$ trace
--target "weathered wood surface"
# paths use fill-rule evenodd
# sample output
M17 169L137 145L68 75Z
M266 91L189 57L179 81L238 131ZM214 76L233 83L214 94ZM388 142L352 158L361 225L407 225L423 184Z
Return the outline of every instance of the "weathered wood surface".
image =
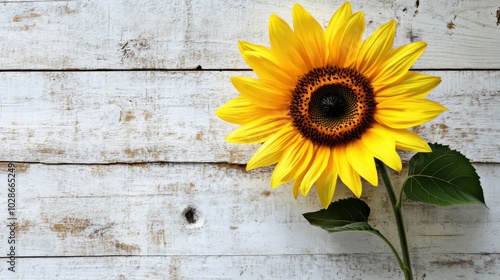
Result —
M294 201L289 185L270 191L268 183L270 169L246 172L239 166L219 164L132 164L104 165L62 165L18 164L17 218L18 224L17 235L18 273L28 278L34 266L40 266L35 271L68 277L75 272L65 267L75 268L82 279L98 262L96 275L117 275L132 270L137 277L152 274L186 277L201 277L206 271L209 278L231 278L242 272L242 278L251 279L258 276L264 279L292 276L296 279L311 277L327 278L337 275L341 279L361 278L377 272L376 280L388 277L400 278L397 265L384 243L372 235L360 233L329 234L320 229L311 227L302 217L301 213L318 209L320 205L314 195ZM495 225L500 224L500 194L496 188L496 179L500 176L498 165L475 164L482 179L489 210L481 206L456 207L440 209L409 203L405 204L409 241L419 279L439 279L443 275L454 275L474 279L477 272L482 277L499 276L500 260L500 243ZM394 223L383 188L375 188L365 185L364 197L372 208L371 222L392 240L396 240ZM340 186L336 196L340 198L350 194L344 186ZM188 221L185 214L187 209L193 209L193 220ZM4 266L0 266L1 275L11 275ZM0 245L1 252L6 252L8 247L5 242ZM5 164L0 179L6 181ZM133 268L112 268L117 265L129 265ZM1 211L0 219L6 220L6 211ZM6 190L2 187L0 194L6 198ZM0 231L0 237L5 240L5 231ZM393 173L397 182L403 178ZM130 259L118 256L135 256ZM228 272L220 267L231 268Z
M240 57L236 44L239 39L268 45L267 24L270 14L275 13L288 20L291 18L291 7L295 1L235 1L231 0L213 1L193 0L189 1L171 0L138 1L134 0L120 1L100 1L83 0L79 1L0 1L6 4L0 5L0 38L10 38L0 41L2 69L115 69L146 68L193 69L200 65L204 68L226 69L231 68L248 68ZM427 51L416 64L416 68L467 68L500 69L500 55L500 29L497 22L499 4L497 0L441 1L386 0L382 1L361 0L353 2L354 10L363 10L366 16L367 34L383 23L394 18L398 20L397 46L421 39L429 43ZM300 2L325 26L332 14L344 1L333 1L327 2L308 0Z
M214 110L237 94L230 84L229 77L237 75L250 76L236 46L239 39L268 45L267 24L270 14L275 13L290 21L293 1L163 1L118 1L0 0L0 187L0 263L0 279L222 279L402 279L402 275L388 248L374 236L353 233L329 234L308 225L300 214L322 208L313 193L295 202L288 185L272 190L268 187L272 168L244 172L243 165L257 147L233 145L224 142L224 136L236 127L215 118ZM352 3L355 10L364 10L367 23L366 34L394 17L398 21L396 46L423 39L429 47L414 67L442 77L443 82L429 97L449 107L448 111L434 121L416 129L427 140L441 142L461 151L473 161L481 177L489 210L479 205L441 209L405 202L405 214L416 279L500 279L500 190L497 182L500 175L500 47L500 4L493 0L460 1L360 0ZM8 272L7 187L6 165L13 160L18 165L17 184L16 273ZM383 188L374 188L365 184L363 197L372 209L371 222L396 242L395 226ZM301 2L324 26L342 1L325 2L308 0ZM350 195L346 188L338 186L337 199ZM392 174L398 186L402 183L403 174ZM200 66L203 71L185 71ZM185 212L195 208L193 217Z
M183 71L111 72L76 72L32 72L0 73L1 114L0 119L0 154L8 155L5 160L26 162L71 163L156 162L217 162L246 163L257 146L227 144L224 140L225 136L236 127L225 123L214 115L214 110L238 94L228 79L235 75L253 75L249 72ZM461 151L474 162L500 162L500 142L491 140L500 138L500 127L491 121L500 117L500 71L436 71L427 73L442 76L443 83L429 96L450 108L436 120L417 129L425 139L448 144Z
M304 212L316 210L321 207L314 193L306 198L294 199L289 185L271 190L268 181L271 173L267 169L247 172L239 166L220 164L156 164L92 165L56 165L26 164L19 166L18 208L19 256L50 256L137 255L219 255L244 254L255 255L280 254L285 250L291 254L326 254L334 252L361 253L368 251L390 252L383 242L364 234L329 234L319 228L311 227L302 216ZM483 227L485 222L500 224L500 216L493 214L500 209L500 195L496 190L496 179L500 174L496 165L478 164L477 169L481 177L490 211L481 205L438 209L409 202L405 213L411 237L410 244L416 252L435 253L500 253L490 249L500 247L496 232ZM366 183L364 197L374 209L371 223L385 231L394 226L384 188L375 188ZM341 198L352 195L344 186L340 186L335 197ZM191 223L184 215L186 209L192 209L195 214ZM358 239L351 244L336 241L346 238ZM395 237L396 233L391 231L387 235ZM2 172L2 179L6 179L6 172ZM433 239L438 239L440 243L432 243Z
M403 279L404 277L394 265L392 255L382 254L377 254L376 258L364 254L336 254L324 255L306 254L302 255L230 256L163 256L95 257L23 259L19 269L30 272L23 279L112 279L247 279L251 280L260 279L367 279L374 280ZM415 265L416 279L456 279L479 280L497 280L500 260L499 255L449 254L423 254L419 256L420 261Z

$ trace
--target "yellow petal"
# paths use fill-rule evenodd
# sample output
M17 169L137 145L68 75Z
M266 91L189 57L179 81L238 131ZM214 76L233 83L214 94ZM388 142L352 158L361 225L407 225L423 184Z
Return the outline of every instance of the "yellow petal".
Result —
M372 80L372 84L374 87L378 87L396 82L398 80L406 74L408 70L414 63L424 51L426 47L426 43L422 42L415 42L407 45L402 46L395 49L387 56L384 63L380 67Z
M227 102L215 111L216 115L220 118L228 122L236 124L244 124L252 121L266 115L272 115L281 116L286 114L288 112L286 110L280 112L277 110L266 109L256 106L245 98L241 96L239 96Z
M325 66L326 56L326 48L323 28L301 5L295 4L292 11L293 25L295 34L306 53L308 61L305 61L309 67L308 71L314 68Z
M328 164L323 172L316 182L316 187L317 193L321 203L325 209L329 206L332 200L336 187L337 180L338 176L337 170L335 169L335 165L333 161L333 153L330 153L328 160L327 159Z
M242 41L239 41L239 46L242 53L242 56L246 62L262 80L270 81L280 86L284 90L293 88L297 81L297 77L293 75L281 67L279 60L272 54L271 50L261 46Z
M314 156L309 167L302 180L300 186L301 195L306 196L312 186L323 172L327 166L330 155L330 147L320 146L314 148Z
M401 78L397 83L389 85L381 89L376 91L375 102L380 103L386 101L393 98L399 98L403 97L408 98L424 98L441 82L441 78L437 76L433 76L409 71L406 75Z
M282 157L279 161L274 170L271 180L271 184L273 188L285 183L289 182L304 172L311 160L313 153L313 145L309 140L305 139L301 139L298 141L296 141L295 145L290 145L288 149L284 152Z
M291 99L291 94L289 90L279 90L275 89L267 83L261 80L245 77L231 77L231 81L233 85L238 91L244 97L251 102L261 107L271 109L285 109L289 107Z
M357 140L348 144L346 148L346 154L348 161L354 170L372 185L377 186L378 184L378 174L376 168L374 159L372 154L369 149L364 146L362 141Z
M367 130L362 136L361 140L366 147L371 151L374 156L383 162L392 169L397 171L401 171L402 167L402 163L400 157L396 151L396 144L394 139L386 132L389 131L382 126L377 124L373 124L373 127Z
M295 199L299 198L298 197L299 191L300 186L304 176L304 172L303 172L296 178L295 179L292 186L292 192Z
M331 46L334 41L335 37L341 28L352 16L352 8L350 2L345 2L334 14L331 18L326 28L325 33L325 37L327 46Z
M387 101L377 104L377 108L374 117L376 121L392 128L403 129L413 127L427 122L433 119L446 110L446 108L438 103L427 99L410 99L402 98L400 99L388 99Z
M284 125L282 129L273 135L262 145L261 145L250 159L247 164L246 169L249 170L274 164L279 161L281 157L284 150L286 150L290 146L294 146L299 136L299 135L295 130L291 123Z
M383 58L384 58L389 54L391 50L393 45L395 32L396 28L396 23L393 19L387 23L381 26L369 37L363 42L360 48L356 66L357 70L365 76L372 80L374 72L377 69Z
M431 152L432 150L426 141L422 139L419 135L411 131L404 129L396 129L386 128L386 133L390 134L392 138L394 138L396 142L396 148L400 150L410 151L417 152Z
M361 180L359 175L351 166L348 161L346 154L346 150L345 146L338 146L333 149L333 159L335 163L335 168L338 172L340 178L345 185L352 191L355 196L359 198L362 193L362 187Z
M279 117L273 116L265 116L241 126L235 130L226 137L226 141L236 144L248 144L261 143L266 141L270 136L283 128L284 125L291 122L290 116L283 116Z
M329 42L329 46L330 50L328 60L328 64L340 67L352 67L356 60L356 53L358 52L365 26L364 15L362 12L358 12L351 17L337 33L333 41L334 42Z
M307 72L307 66L303 59L307 59L307 55L302 48L298 40L289 25L282 19L276 15L272 15L269 22L269 33L271 49L275 55L280 61L281 64L286 63L288 70L292 72L297 76L301 76Z
M246 41L240 40L238 42L238 47L241 53L243 53L247 51L253 51L266 53L270 51L269 48L266 47L261 45L251 43Z

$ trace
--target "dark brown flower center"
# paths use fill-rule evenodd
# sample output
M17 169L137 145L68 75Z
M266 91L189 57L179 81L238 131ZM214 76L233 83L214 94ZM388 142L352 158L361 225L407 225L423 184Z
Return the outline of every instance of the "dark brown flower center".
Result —
M290 113L293 119L293 126L305 137L310 139L313 143L332 147L348 143L356 139L360 139L362 134L373 124L376 104L374 98L373 89L368 79L355 70L346 68L338 68L331 65L324 68L316 68L300 78L299 82L293 92L293 96L290 108Z

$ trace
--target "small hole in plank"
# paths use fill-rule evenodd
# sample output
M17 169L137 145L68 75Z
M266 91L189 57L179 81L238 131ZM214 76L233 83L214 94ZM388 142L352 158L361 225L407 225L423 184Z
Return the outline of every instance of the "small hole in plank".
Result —
M189 224L193 224L196 223L197 219L196 214L196 209L192 207L189 207L185 209L183 214L186 219L186 220Z

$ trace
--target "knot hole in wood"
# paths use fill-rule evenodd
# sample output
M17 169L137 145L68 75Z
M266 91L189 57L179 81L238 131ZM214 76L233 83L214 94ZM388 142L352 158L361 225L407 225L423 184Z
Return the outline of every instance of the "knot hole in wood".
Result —
M196 208L192 207L193 206L189 206L183 211L183 215L188 223L190 224L194 224L197 222L198 218L198 217L197 213Z

